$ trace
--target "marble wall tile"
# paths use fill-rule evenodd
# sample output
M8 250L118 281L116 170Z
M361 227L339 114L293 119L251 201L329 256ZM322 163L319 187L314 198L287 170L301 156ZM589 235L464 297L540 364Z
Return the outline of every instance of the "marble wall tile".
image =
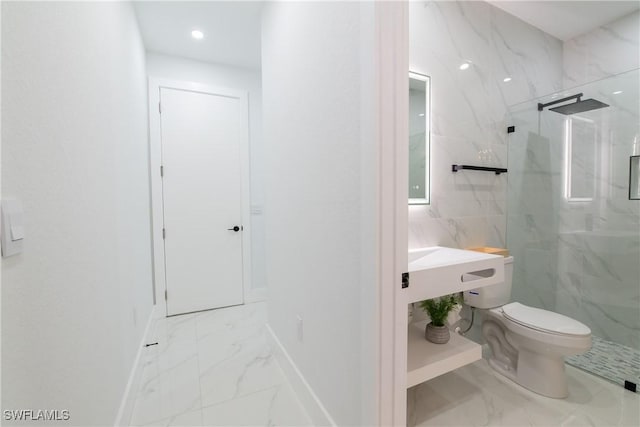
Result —
M498 8L491 7L491 35L492 43L496 57L493 70L494 77L503 99L503 105L513 105L551 93L560 89L562 84L561 77L562 49L558 40L552 36L534 27L529 25ZM506 83L501 80L506 77L511 77L511 81Z
M610 230L613 232L624 232L630 230L640 230L640 215L636 214L625 214L609 213L609 215L598 217L598 224L600 228Z
M485 245L487 241L488 225L487 217L471 216L454 218L432 218L424 217L409 224L410 231L409 244L409 248L415 248L438 245L450 247L472 247Z
M510 125L509 105L561 87L561 42L484 2L421 1L410 3L410 61L412 70L431 76L432 92L431 205L418 209L410 207L410 248L435 244L459 247L494 245L504 246L506 240L507 176L475 171L451 172L451 164L471 164L504 167L508 162L509 138L505 129ZM468 70L460 70L459 66L466 61L471 64ZM509 83L502 81L506 77L512 77Z
M640 233L634 233L629 229L624 232L587 231L564 232L559 235L557 311L575 318L587 324L597 336L635 348L639 348L640 332L640 267L638 261L640 257L639 243Z
M486 245L508 247L515 258L513 299L574 317L592 327L594 334L638 346L640 320L640 302L640 253L640 203L628 201L628 157L640 153L640 122L638 65L640 12L563 43L485 2L450 2L424 1L410 3L410 60L412 69L432 77L431 205L409 207L409 248L436 245L463 247ZM537 102L548 102L579 91L607 103L612 107L583 114L590 122L573 123L575 145L592 139L594 148L576 145L572 174L574 193L593 191L593 201L573 202L566 199L567 162L564 132L567 116L537 110ZM500 176L468 171L451 173L451 164L508 165L509 174ZM507 125L516 125L516 133L506 134ZM464 61L471 64L467 70L458 69ZM593 81L616 74L615 78Z
M564 81L564 87L573 87L627 71L640 68L640 58L638 53L640 49L640 12L636 12L585 34L564 42L563 51Z
M593 334L606 340L611 341L636 349L640 348L640 329L637 325L637 309L620 307L618 304L612 305L594 302L584 299L582 305L583 311L587 318L585 324L589 324Z
M576 124L578 119L572 118L574 132L572 142L576 150L590 149L582 159L573 158L571 180L576 188L590 180L588 187L583 186L583 192L591 191L592 200L577 202L567 200L565 190L566 168L564 127L567 117L552 113L538 113L535 105L538 99L512 107L512 118L518 129L511 137L509 148L508 220L507 225L508 246L515 258L513 299L562 313L587 324L595 335L631 346L638 346L640 319L640 270L638 266L640 238L640 204L628 201L628 158L634 151L634 143L640 133L638 103L640 94L637 70L573 89L571 93L580 92L610 104L610 108L584 113L579 116L587 120ZM558 257L544 262L539 252L541 248ZM554 94L541 98L540 103L554 100ZM623 90L625 97L612 94L616 90ZM579 132L581 126L587 126L589 132ZM520 261L523 256L533 258Z

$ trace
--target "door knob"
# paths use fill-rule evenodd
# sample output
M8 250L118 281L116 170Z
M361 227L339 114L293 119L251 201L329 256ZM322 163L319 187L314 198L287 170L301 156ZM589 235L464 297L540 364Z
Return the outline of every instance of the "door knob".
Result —
M241 230L241 227L237 226L235 226L232 228L227 229L228 231L232 231L237 232Z

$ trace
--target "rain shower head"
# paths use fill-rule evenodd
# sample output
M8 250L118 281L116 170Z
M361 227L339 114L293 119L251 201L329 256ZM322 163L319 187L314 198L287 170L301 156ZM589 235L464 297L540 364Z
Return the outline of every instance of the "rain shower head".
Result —
M543 109L549 106L564 102L569 100L576 99L575 102L552 108L548 109L561 114L568 115L589 111L602 108L609 107L609 105L594 99L581 100L583 93L578 94L548 103L544 104L538 103L538 111L543 111Z
M608 107L609 105L594 99L589 99L585 100L579 100L573 103L568 104L557 107L551 108L549 110L562 114L566 115L570 115L597 109Z

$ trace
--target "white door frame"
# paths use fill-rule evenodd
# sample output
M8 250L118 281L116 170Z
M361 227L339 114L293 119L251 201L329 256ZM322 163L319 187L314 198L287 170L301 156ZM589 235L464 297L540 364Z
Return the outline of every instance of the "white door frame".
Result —
M408 214L409 98L409 10L407 1L375 2L376 29L375 34L377 100L376 104L377 134L380 179L378 200L379 230L379 282L378 286L379 340L378 402L377 424L381 426L406 426L407 382L407 308L405 290L401 288L402 274L408 270Z
M243 302L248 300L247 296L251 289L251 228L250 205L250 171L248 91L215 87L194 82L182 81L153 77L149 77L148 89L149 105L150 165L151 196L152 206L152 229L154 286L155 304L163 308L157 311L162 316L167 316L167 306L165 298L166 283L165 268L165 256L163 236L163 204L162 181L160 173L162 162L161 127L160 96L161 88L175 89L208 94L220 95L238 99L241 105L243 126L240 142L240 150L242 197L242 221L243 229L242 236Z

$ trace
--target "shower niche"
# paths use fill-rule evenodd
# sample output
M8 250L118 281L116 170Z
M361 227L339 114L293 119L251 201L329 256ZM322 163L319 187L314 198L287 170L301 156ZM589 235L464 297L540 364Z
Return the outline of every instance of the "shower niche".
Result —
M640 155L630 156L629 179L629 200L640 200Z

